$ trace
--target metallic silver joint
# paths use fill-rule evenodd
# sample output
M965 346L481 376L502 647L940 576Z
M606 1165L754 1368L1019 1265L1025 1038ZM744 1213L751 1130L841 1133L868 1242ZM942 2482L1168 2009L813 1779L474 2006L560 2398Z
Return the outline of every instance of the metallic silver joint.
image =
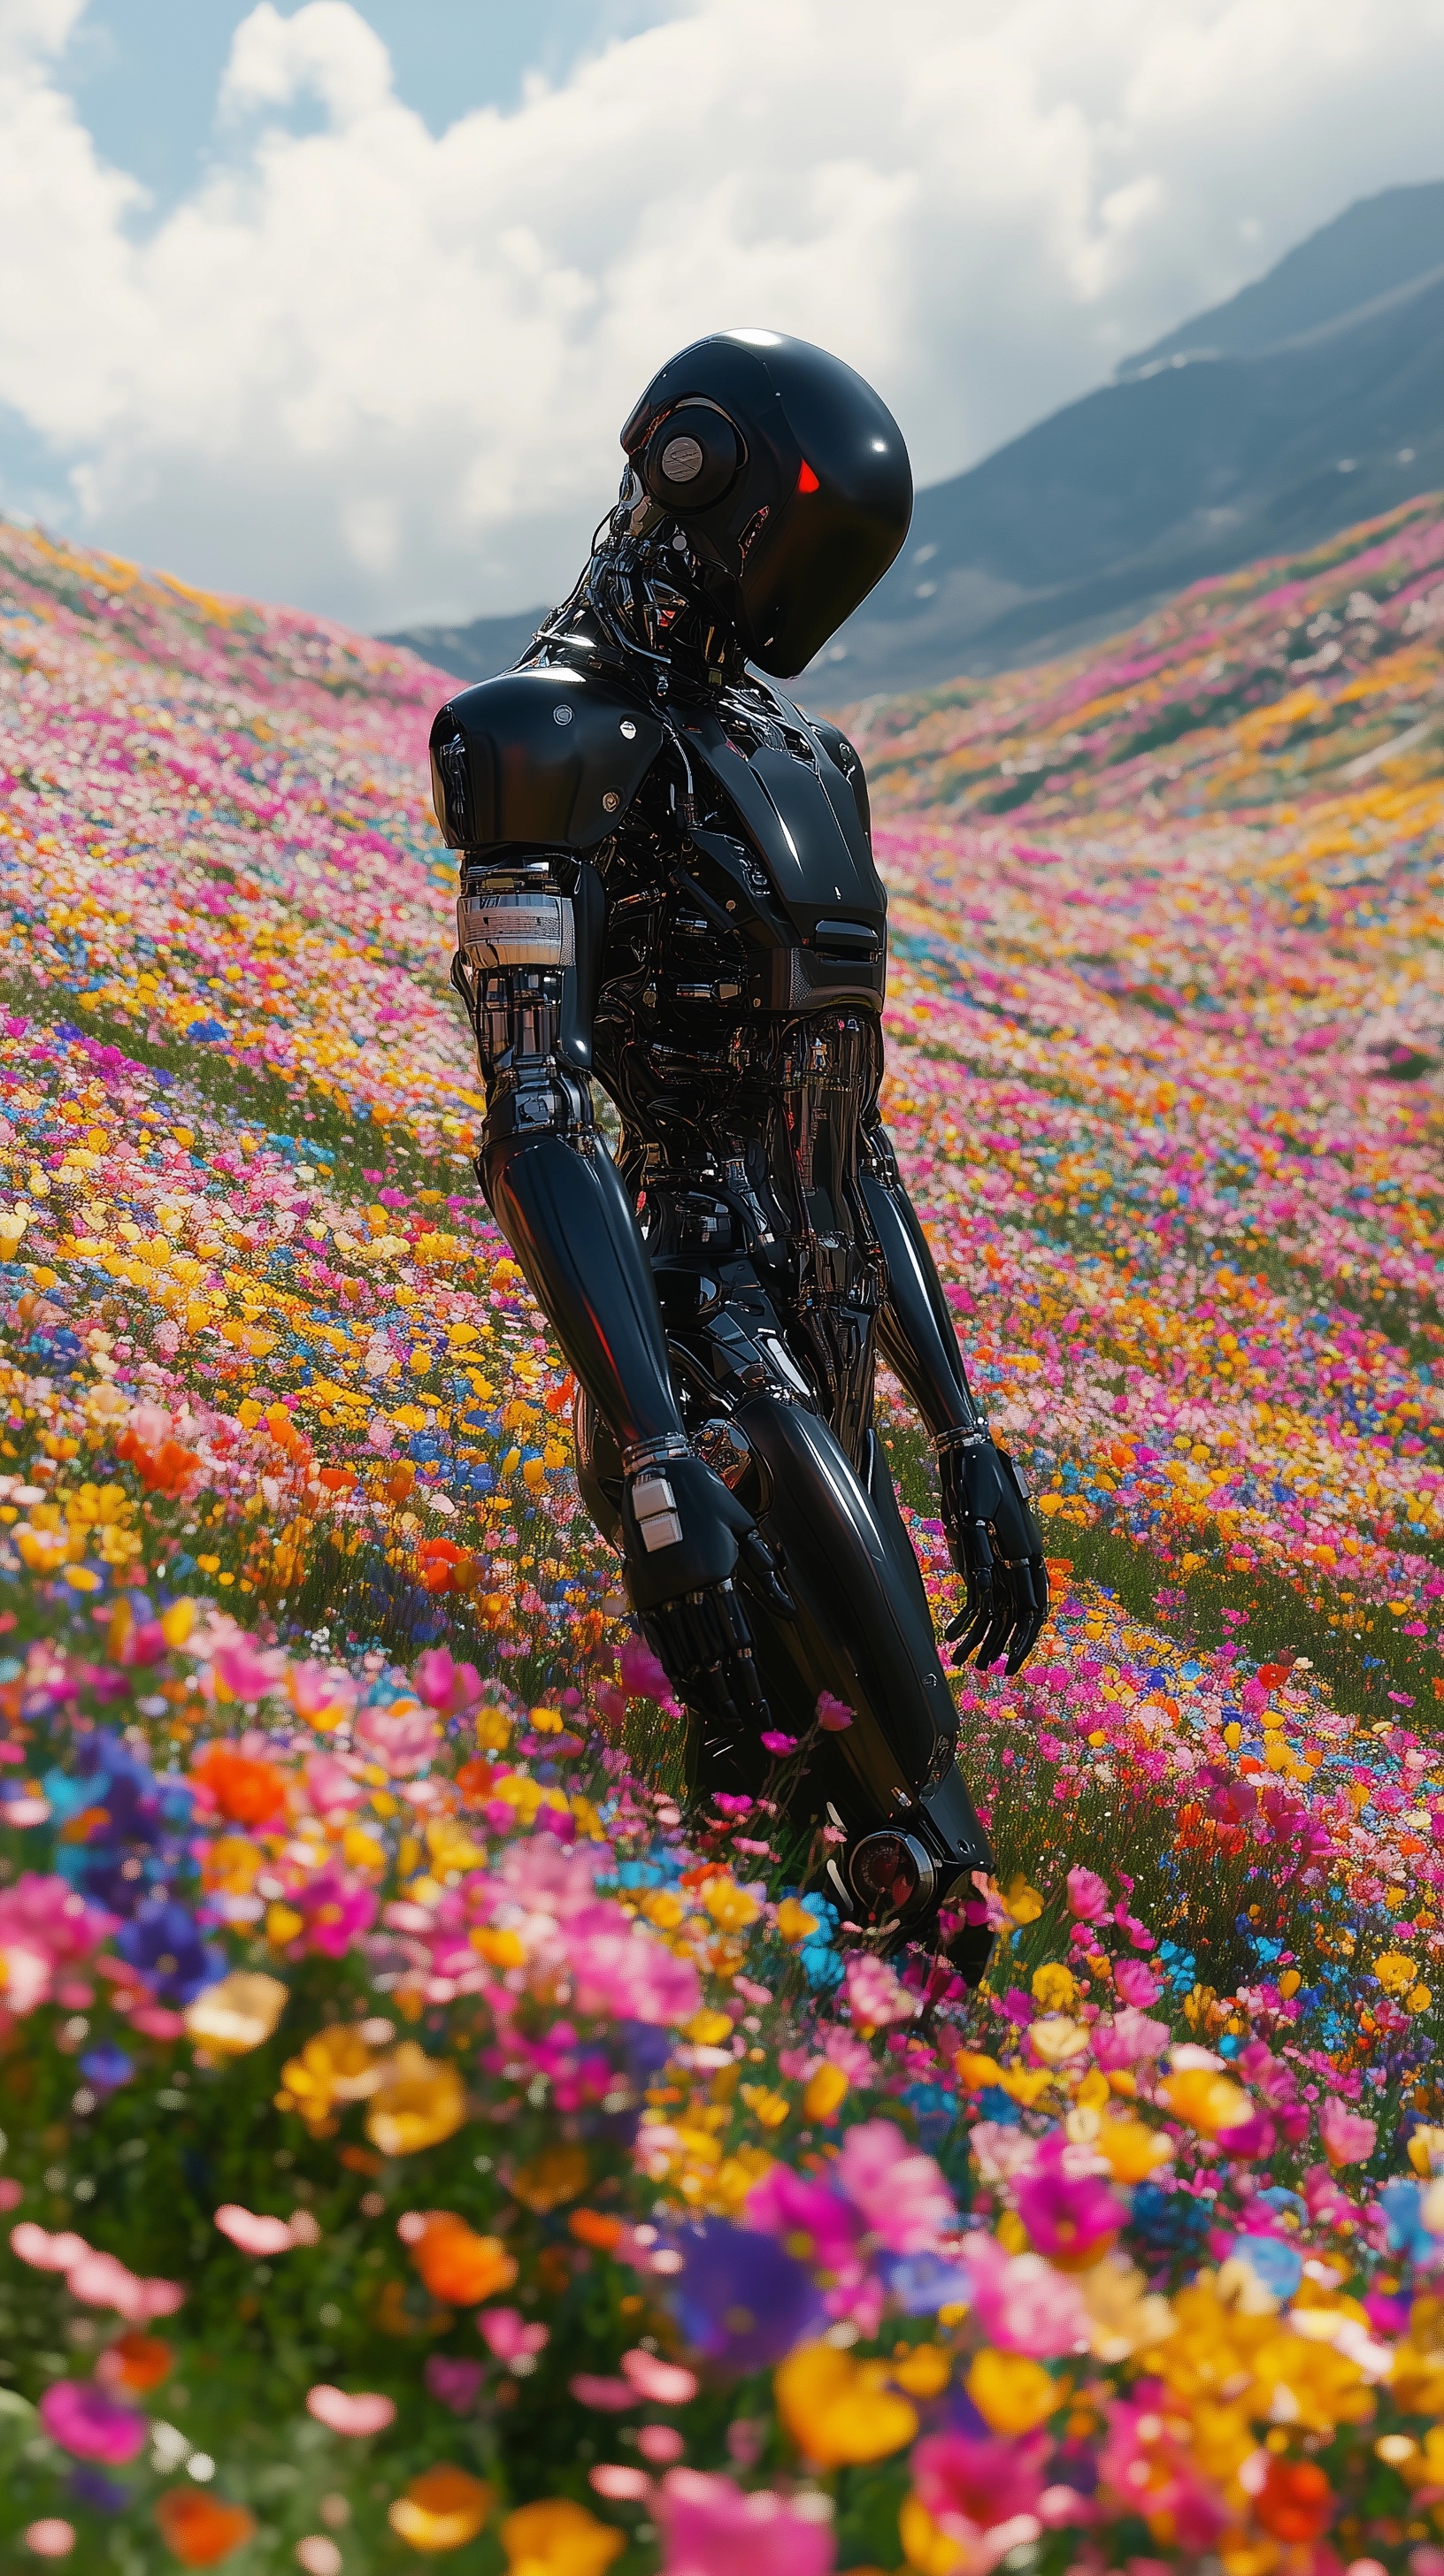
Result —
M980 1416L973 1424L950 1429L936 1436L933 1443L935 1453L940 1457L947 1452L960 1451L965 1452L986 1444L990 1436L986 1418Z
M629 1477L669 1461L693 1455L691 1445L685 1435L664 1435L657 1438L637 1442L622 1450L622 1470Z

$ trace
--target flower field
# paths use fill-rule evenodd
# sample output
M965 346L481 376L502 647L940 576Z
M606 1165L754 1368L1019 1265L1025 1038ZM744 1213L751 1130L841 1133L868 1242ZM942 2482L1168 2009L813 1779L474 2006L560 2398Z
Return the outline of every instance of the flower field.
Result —
M1444 2575L1444 1684L1440 1085L1444 1038L1444 506L1423 501L1314 553L1191 591L1130 635L1046 668L857 711L894 903L889 1118L994 1420L1030 1467L1054 1553L1055 1619L1023 1676L959 1676L969 1768L999 1852L975 1899L999 1933L987 1990L970 1998L927 1956L880 1962L851 1940L774 1798L685 1818L674 1801L679 1724L571 1488L567 1377L469 1172L481 1102L447 986L451 873L423 800L423 744L441 683L403 655L299 616L211 598L0 525L0 2565L387 2576L436 2555L471 2576L807 2576L1222 2567L1225 2576ZM917 1434L885 1389L890 1441L940 1618L957 1603Z

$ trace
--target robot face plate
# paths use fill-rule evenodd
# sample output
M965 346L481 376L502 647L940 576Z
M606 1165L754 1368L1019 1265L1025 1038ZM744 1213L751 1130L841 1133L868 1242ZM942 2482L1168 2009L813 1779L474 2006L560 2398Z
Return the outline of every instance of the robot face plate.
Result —
M678 354L654 379L622 431L622 443L649 498L683 526L705 589L756 664L780 677L800 672L873 587L904 542L911 514L913 484L902 434L882 401L849 366L810 344L765 332L715 334Z

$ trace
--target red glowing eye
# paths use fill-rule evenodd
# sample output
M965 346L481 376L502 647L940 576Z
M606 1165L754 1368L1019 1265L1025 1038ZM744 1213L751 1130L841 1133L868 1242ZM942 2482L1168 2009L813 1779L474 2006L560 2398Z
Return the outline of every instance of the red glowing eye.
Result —
M804 458L801 465L796 489L800 493L810 493L815 492L820 489L819 478Z

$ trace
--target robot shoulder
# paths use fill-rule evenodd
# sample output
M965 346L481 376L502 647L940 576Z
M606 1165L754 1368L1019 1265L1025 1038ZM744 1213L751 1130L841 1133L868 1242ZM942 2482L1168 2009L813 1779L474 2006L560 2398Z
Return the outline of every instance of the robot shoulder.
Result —
M449 847L479 849L501 843L526 843L589 851L616 829L663 744L662 724L610 680L562 667L540 666L503 675L461 691L441 708L432 727L430 750L434 810Z
M824 720L810 719L812 732L834 765L848 782L857 805L863 829L870 839L870 805L863 763L855 748L839 728Z

